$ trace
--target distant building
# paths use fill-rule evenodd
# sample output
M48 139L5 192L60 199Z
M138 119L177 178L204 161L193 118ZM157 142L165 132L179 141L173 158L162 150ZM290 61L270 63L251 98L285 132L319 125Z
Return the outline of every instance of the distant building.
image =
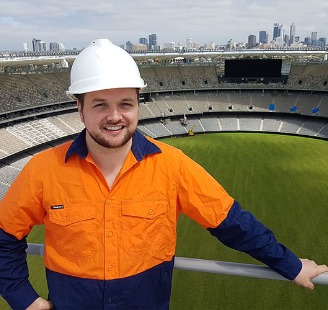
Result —
M23 43L23 48L24 52L28 52L29 50L28 43Z
M164 49L173 50L175 49L175 44L176 46L175 42L167 42L169 43L164 43Z
M192 49L195 49L196 50L200 49L200 44L195 42L193 42L192 45Z
M327 42L327 38L323 37L320 37L318 41L318 46L322 48L324 48L326 46Z
M191 49L192 47L192 42L190 37L189 36L186 40L186 47L185 45L186 49Z
M215 49L215 43L214 42L210 42L205 44L205 49L210 49L208 50Z
M289 35L285 34L284 37L284 41L285 45L289 45L290 40Z
M232 39L231 39L227 42L226 47L226 48L231 49L234 47L234 43Z
M46 46L46 42L42 41L41 40L40 47L40 51L42 52L46 52L47 50Z
M139 44L146 45L148 48L148 42L147 38L139 38Z
M259 31L259 43L266 44L268 43L268 35L266 31Z
M127 41L126 44L126 51L130 52L131 50L132 52L132 48L133 44L129 41Z
M148 46L149 50L156 50L158 49L157 40L157 35L155 34L150 34L149 37L149 41Z
M312 46L316 46L318 45L318 41L317 32L311 32L311 44Z
M34 38L33 38L32 42L32 46L33 52L40 52L41 44L41 40Z
M60 51L60 47L58 43L54 42L50 42L52 43L49 43L49 50L52 52L58 52Z
M285 36L285 29L282 23L280 26L280 32L279 30L281 40L283 41L281 42L284 42Z
M311 38L308 36L304 38L304 44L308 46L312 45L311 44Z
M276 40L276 38L280 37L281 35L280 31L281 27L280 29L280 24L278 23L274 23L273 32L273 38L271 39Z
M293 44L295 41L295 32L296 28L294 23L292 23L290 27L290 34L289 41L289 45Z
M148 47L147 45L143 44L134 44L136 45L132 45L132 49L130 50L135 51L147 51Z
M59 43L59 50L61 51L65 51L66 49L63 43Z
M249 35L248 38L248 48L250 49L256 47L256 36L254 35Z

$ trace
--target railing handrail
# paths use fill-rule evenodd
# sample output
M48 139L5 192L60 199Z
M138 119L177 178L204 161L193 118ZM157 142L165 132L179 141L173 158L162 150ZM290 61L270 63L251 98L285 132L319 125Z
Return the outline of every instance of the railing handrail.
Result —
M240 276L258 278L264 279L281 280L288 280L277 273L273 270L266 266L251 264L236 263L230 262L217 261L201 259L180 257L175 257L174 268L180 270L203 272L220 274ZM44 245L40 244L28 243L27 254L34 255L43 256L44 252ZM328 271L318 276L311 281L316 284L328 285Z

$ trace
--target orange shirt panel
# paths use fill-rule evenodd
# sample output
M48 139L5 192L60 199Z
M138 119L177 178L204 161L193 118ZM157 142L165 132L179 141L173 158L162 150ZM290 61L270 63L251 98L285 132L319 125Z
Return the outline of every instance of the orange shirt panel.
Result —
M70 143L53 148L34 156L23 170L0 203L0 228L20 239L28 234L34 224L44 223L46 228L45 247L45 266L54 271L78 277L96 279L112 279L126 277L142 272L163 262L171 260L175 253L176 239L176 227L178 216L181 211L205 227L216 227L224 220L234 200L224 190L205 170L178 150L161 142L148 139L161 149L162 153L149 154L139 162L131 151L111 191L102 175L89 157L82 159L75 153L65 163L65 156Z

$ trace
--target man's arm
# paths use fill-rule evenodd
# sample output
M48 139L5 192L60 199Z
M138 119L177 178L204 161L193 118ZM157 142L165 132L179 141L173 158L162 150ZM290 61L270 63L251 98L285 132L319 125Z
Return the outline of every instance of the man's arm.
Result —
M293 280L299 285L309 288L313 287L311 279L317 276L321 273L328 271L327 266L323 265L319 266L315 263L307 260L300 260L296 255L283 245L278 243L272 231L259 222L251 213L242 209L239 204L235 201L226 218L217 228L208 228L208 231L225 245L232 248L246 253L258 260L264 263L277 272L289 280Z
M8 302L12 309L25 309L35 301L39 297L38 295L31 285L28 279L28 270L26 258L26 250L27 246L26 237L19 240L15 237L5 232L4 230L0 229L0 293L4 299Z

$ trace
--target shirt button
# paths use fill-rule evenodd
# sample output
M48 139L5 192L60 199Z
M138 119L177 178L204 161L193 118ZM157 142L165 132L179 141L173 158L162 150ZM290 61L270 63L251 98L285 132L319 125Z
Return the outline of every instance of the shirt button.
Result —
M111 271L113 268L113 267L111 264L110 267L109 265L107 269L109 270L107 271Z
M62 217L61 220L63 222L64 222L68 219L66 217Z
M108 199L107 202L109 205L111 203L111 199Z
M108 232L107 235L107 237L112 237L113 233L112 232Z
M149 212L150 215L154 214L154 210L152 209L150 209Z
M111 303L112 301L112 299L110 298L108 298L108 303Z

